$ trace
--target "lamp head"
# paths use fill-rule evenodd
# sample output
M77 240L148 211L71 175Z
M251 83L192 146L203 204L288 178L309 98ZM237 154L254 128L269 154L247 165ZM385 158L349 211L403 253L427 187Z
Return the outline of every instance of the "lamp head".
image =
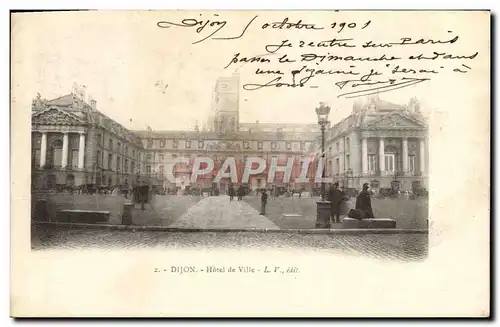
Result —
M319 108L318 106L316 109L316 113L318 117L318 121L321 122L326 122L328 118L329 113L331 108L323 102L320 102Z

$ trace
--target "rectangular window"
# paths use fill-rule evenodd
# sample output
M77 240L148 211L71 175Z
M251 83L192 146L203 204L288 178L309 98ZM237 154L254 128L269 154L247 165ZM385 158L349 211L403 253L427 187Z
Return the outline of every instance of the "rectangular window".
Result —
M147 160L150 161L151 161L152 157L152 155L150 154L147 155Z
M166 141L165 139L161 139L160 142L160 147L163 148L165 147Z
M35 149L33 155L34 163L34 167L39 167L40 165L40 158L41 152L38 148L36 151Z
M287 150L291 150L291 143L290 142L286 142L286 148Z
M147 148L152 148L153 146L153 139L148 139L147 142Z
M257 149L263 149L263 142L262 141L258 141L257 147L259 148Z
M305 150L305 142L301 141L300 144L300 150Z
M185 148L191 148L191 140L186 140L185 143Z
M127 174L128 170L128 161L129 160L125 159L124 166L124 170Z
M108 163L107 168L108 170L112 170L112 162L113 158L112 154L108 154Z
M415 155L409 155L408 160L408 168L410 172L415 172Z
M345 144L346 148L345 151L348 152L349 152L350 148L350 138L346 138L346 146Z
M249 149L250 145L249 147L249 141L243 141L243 145L244 149Z
M336 171L335 171L337 175L340 173L340 159L338 158L336 158Z
M151 167L152 166L148 165L147 164L146 169L147 174L151 174Z
M368 171L372 172L376 171L377 167L377 159L376 155L368 155Z
M173 148L178 148L179 142L177 139L174 139L172 144L173 146Z
M125 155L128 156L128 146L125 146L125 150L123 151L125 151Z
M199 149L203 149L204 147L204 141L198 141L198 147Z
M172 156L172 159L176 159L177 157L176 153L175 155L174 153Z
M119 154L121 151L121 143L117 143L117 147L116 150Z
M271 149L274 150L276 149L276 142L272 141L274 142L271 142Z
M350 155L346 155L346 170L349 169L350 169Z
M121 160L120 162L120 157L117 157L116 164L116 171L120 171L120 166Z
M97 167L101 167L101 151L98 150L96 153L96 163Z
M385 164L385 171L390 173L394 173L395 171L395 155L393 154L387 154L384 156Z
M97 134L96 137L97 145L101 146L102 145L101 140L102 142L102 138L101 134Z
M165 166L161 165L160 164L159 169L160 176L163 176L164 174L164 167Z
M164 155L162 154L159 155L159 160L162 161L164 160Z
M135 169L135 163L133 160L131 163L131 173L135 173L136 172Z
M113 148L113 143L112 139L109 139L108 143L108 147L111 151Z
M340 151L340 147L339 142L336 143L336 148L338 154Z
M72 150L71 155L72 168L73 167L78 167L78 152L80 151L76 150Z

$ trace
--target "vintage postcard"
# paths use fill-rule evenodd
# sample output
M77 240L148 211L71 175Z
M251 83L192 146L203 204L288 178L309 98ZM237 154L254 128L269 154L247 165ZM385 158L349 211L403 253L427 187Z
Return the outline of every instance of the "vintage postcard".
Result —
M488 317L490 313L489 237L490 233L490 12L484 11L72 11L11 13L12 239L11 315L17 317Z

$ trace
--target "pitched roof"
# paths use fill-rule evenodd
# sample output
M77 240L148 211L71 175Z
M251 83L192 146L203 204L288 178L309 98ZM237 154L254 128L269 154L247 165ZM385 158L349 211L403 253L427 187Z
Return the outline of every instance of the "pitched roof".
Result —
M51 100L49 100L45 103L48 105L57 106L67 106L72 105L74 100L73 95L72 93L68 94Z

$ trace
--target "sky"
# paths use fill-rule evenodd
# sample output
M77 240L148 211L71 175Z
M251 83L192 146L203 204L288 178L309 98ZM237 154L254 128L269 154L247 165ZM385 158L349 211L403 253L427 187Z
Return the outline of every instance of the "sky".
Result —
M284 79L291 81L289 70L302 68L303 63L277 64L275 59L285 54L292 58L300 58L301 53L306 53L365 56L389 53L403 56L436 50L469 54L473 48L474 37L461 35L467 30L460 22L460 17L450 16L449 33L443 28L442 16L428 17L428 24L416 29L410 18L419 13L391 16L390 12L374 17L362 12L352 13L320 12L240 12L236 14L225 12L173 12L101 12L22 14L13 19L13 86L21 90L15 99L23 108L29 108L37 93L48 99L71 93L74 82L86 86L87 91L97 102L98 109L130 129L144 129L148 126L155 130L192 130L197 120L202 124L210 111L213 85L218 77L231 75L234 70L239 69L242 84L265 83L279 75L255 75L256 69L279 69L285 72ZM320 101L327 102L332 109L330 119L334 124L347 116L352 109L353 99L337 98L342 91L334 84L346 78L331 75L317 77L309 84L318 88L264 88L253 91L240 90L240 121L316 123L315 109ZM447 98L456 96L450 83L461 83L465 77L450 72L449 61L433 62L401 62L412 68L434 68L446 64L446 70L425 83L380 94L381 99L405 105L413 95L418 98L425 113L449 105ZM406 47L402 49L359 49L331 47L299 47L300 41L313 42L342 38L353 39L356 44L369 40L380 42L396 41L401 37L448 37L456 34L467 39L468 44L434 46ZM187 17L201 22L226 21L224 28L213 37L237 36L257 14L241 38L230 40L209 39L196 44L191 44L216 30L221 25L207 26L197 34L196 29L202 26L159 28L157 21L167 21L179 24ZM283 21L286 16L292 22L300 21L326 27L333 22L355 22L356 28L314 30L261 28L267 22ZM224 69L237 52L242 57L262 56L270 59L273 63L235 63ZM352 63L338 62L317 64L313 62L305 64L316 69L347 70ZM278 44L288 39L294 46L280 49L275 55L266 54L265 45ZM354 63L359 72L385 68L383 63ZM477 71L488 68L475 66L467 61ZM390 21L398 24L398 29L391 28ZM369 27L359 29L369 21Z

